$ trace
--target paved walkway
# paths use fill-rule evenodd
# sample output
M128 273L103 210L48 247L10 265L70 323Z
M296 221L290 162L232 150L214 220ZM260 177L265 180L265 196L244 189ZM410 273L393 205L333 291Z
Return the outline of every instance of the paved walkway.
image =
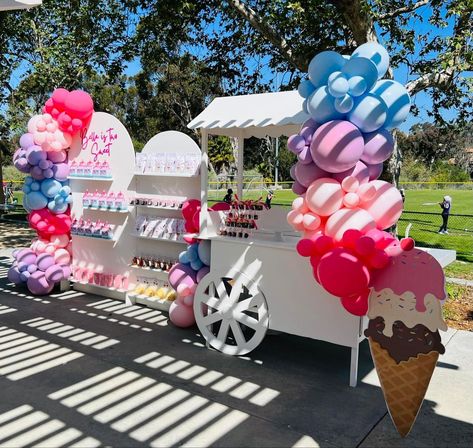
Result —
M0 259L0 446L102 446L126 447L154 446L335 447L379 447L469 446L473 436L473 333L451 330L443 336L448 351L440 360L414 430L405 441L396 434L388 415L366 342L362 344L360 358L360 385L355 389L348 387L350 352L346 348L282 334L267 336L263 344L248 357L234 358L207 349L196 329L181 330L169 325L166 316L159 312L73 291L38 298L13 288L5 277L10 262L3 251Z

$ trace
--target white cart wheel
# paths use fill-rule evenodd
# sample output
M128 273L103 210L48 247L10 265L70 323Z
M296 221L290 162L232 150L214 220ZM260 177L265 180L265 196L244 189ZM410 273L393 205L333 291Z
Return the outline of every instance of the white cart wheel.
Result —
M265 297L257 284L240 272L230 273L224 276L211 272L199 282L194 298L194 311L197 325L204 338L214 348L228 355L244 355L256 348L264 338L269 324L269 313Z

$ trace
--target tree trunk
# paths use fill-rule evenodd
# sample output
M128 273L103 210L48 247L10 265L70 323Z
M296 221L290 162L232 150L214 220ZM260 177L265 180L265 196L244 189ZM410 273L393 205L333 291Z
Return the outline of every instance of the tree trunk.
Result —
M1 185L0 192L0 204L5 204L6 202L3 186L3 157L1 151L0 152L0 187Z
M392 134L394 139L394 150L389 161L388 166L388 170L391 178L390 180L396 188L399 188L399 182L403 159L402 154L401 148L399 147L397 135L398 131L394 130Z

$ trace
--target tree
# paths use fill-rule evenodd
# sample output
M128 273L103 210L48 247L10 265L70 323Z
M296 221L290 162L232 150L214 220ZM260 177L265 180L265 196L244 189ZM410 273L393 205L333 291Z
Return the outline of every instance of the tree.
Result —
M172 42L173 50L197 44L206 46L199 54L226 82L224 87L233 92L266 90L273 87L273 79L266 77L264 67L283 75L283 88L294 88L307 69L309 61L318 51L334 49L346 54L367 41L379 41L387 47L394 68L404 63L408 71L406 87L413 97L423 90L432 98L433 106L429 113L437 123L444 123L442 110L446 108L458 110L458 120L464 120L472 111L471 80L462 74L472 69L473 59L471 47L472 29L471 25L473 9L471 0L299 0L228 0L224 2L213 0L161 0L149 2L139 26L140 50L144 58L150 58L158 42ZM398 179L402 159L399 147L397 147L390 166L394 179ZM177 40L170 39L172 33L176 33Z

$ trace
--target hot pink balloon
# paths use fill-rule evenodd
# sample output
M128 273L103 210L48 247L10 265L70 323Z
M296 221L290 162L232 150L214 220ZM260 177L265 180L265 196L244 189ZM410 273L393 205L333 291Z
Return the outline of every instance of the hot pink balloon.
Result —
M306 197L306 203L310 210L320 216L329 216L341 208L343 203L343 191L339 182L330 178L320 178L313 182L307 190Z
M363 209L370 213L376 222L377 228L382 230L388 228L397 222L402 213L403 207L403 202L400 192L392 185L384 181L378 180L372 182L377 189L375 196L370 200L362 204Z
M321 168L331 173L340 173L354 167L359 160L363 152L364 146L363 136L358 128L350 122L343 120L332 120L319 127L314 134L310 147L313 161Z

